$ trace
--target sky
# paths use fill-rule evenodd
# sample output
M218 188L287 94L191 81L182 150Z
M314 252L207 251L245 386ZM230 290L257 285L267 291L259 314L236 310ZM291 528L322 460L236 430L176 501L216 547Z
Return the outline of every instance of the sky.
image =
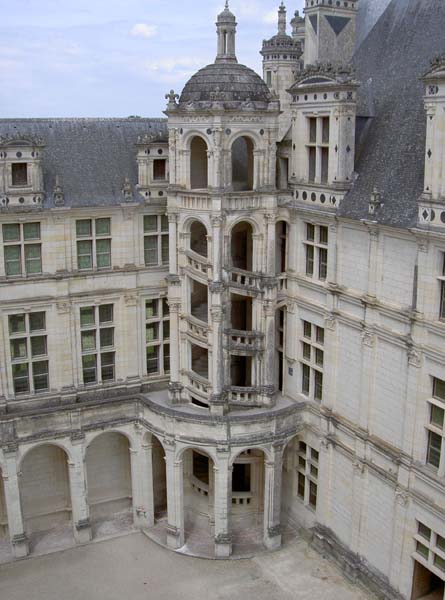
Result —
M0 0L0 118L41 117L124 117L132 115L159 117L166 106L165 95L171 88L179 93L190 76L200 68L214 61L216 50L215 18L224 6L223 0L15 0ZM230 5L238 20L237 51L238 60L261 73L260 47L263 39L271 37L276 31L279 0L231 0ZM289 22L296 8L302 12L303 0L293 0L287 4Z

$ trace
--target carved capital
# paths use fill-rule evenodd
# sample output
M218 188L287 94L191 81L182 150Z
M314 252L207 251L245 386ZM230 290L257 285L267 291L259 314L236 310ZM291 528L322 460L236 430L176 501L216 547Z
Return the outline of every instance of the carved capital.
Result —
M408 364L416 368L420 368L422 365L422 354L417 350L413 347L408 348Z
M375 347L376 338L375 333L368 329L365 329L362 333L362 341L363 345L364 345L371 348Z
M395 499L396 501L399 505L404 507L408 505L409 501L409 496L406 491L398 487L397 487L395 491Z
M335 330L336 325L337 321L337 317L335 313L329 313L329 314L325 316L325 328L332 331Z

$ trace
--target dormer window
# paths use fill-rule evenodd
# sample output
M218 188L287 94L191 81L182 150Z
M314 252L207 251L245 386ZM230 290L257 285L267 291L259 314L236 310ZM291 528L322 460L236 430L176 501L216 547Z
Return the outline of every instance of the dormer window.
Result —
M27 163L12 163L11 167L12 179L12 186L28 186L28 167Z
M308 178L310 182L319 183L327 183L328 179L329 165L329 150L330 122L329 117L308 117L309 141L307 145L308 151Z
M155 159L153 162L153 180L156 181L165 181L166 177L166 160L164 159Z

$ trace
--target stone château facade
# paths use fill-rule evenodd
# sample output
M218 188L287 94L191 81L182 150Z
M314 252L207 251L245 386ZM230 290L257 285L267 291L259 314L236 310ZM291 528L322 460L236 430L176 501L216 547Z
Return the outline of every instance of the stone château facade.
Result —
M80 545L98 534L100 524L122 516L170 549L223 559L281 547L283 532L308 531L316 545L383 598L445 598L445 45L443 0L391 0L370 31L361 20L367 0L306 0L305 19L296 14L288 35L286 8L279 7L277 35L262 43L263 78L236 61L236 19L227 4L217 20L217 59L194 75L180 94L167 93L167 119L0 119L0 555L27 556L48 532L68 530ZM364 39L357 48L356 29Z

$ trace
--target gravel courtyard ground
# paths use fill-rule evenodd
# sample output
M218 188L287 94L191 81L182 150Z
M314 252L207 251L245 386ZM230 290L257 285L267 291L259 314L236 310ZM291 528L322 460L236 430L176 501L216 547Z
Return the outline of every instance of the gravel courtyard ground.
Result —
M274 553L265 553L253 559L229 561L214 561L192 558L167 551L139 532L56 553L4 565L0 567L0 600L227 600L370 600L372 597L348 582L332 564L319 555L302 539L295 540L282 550Z

